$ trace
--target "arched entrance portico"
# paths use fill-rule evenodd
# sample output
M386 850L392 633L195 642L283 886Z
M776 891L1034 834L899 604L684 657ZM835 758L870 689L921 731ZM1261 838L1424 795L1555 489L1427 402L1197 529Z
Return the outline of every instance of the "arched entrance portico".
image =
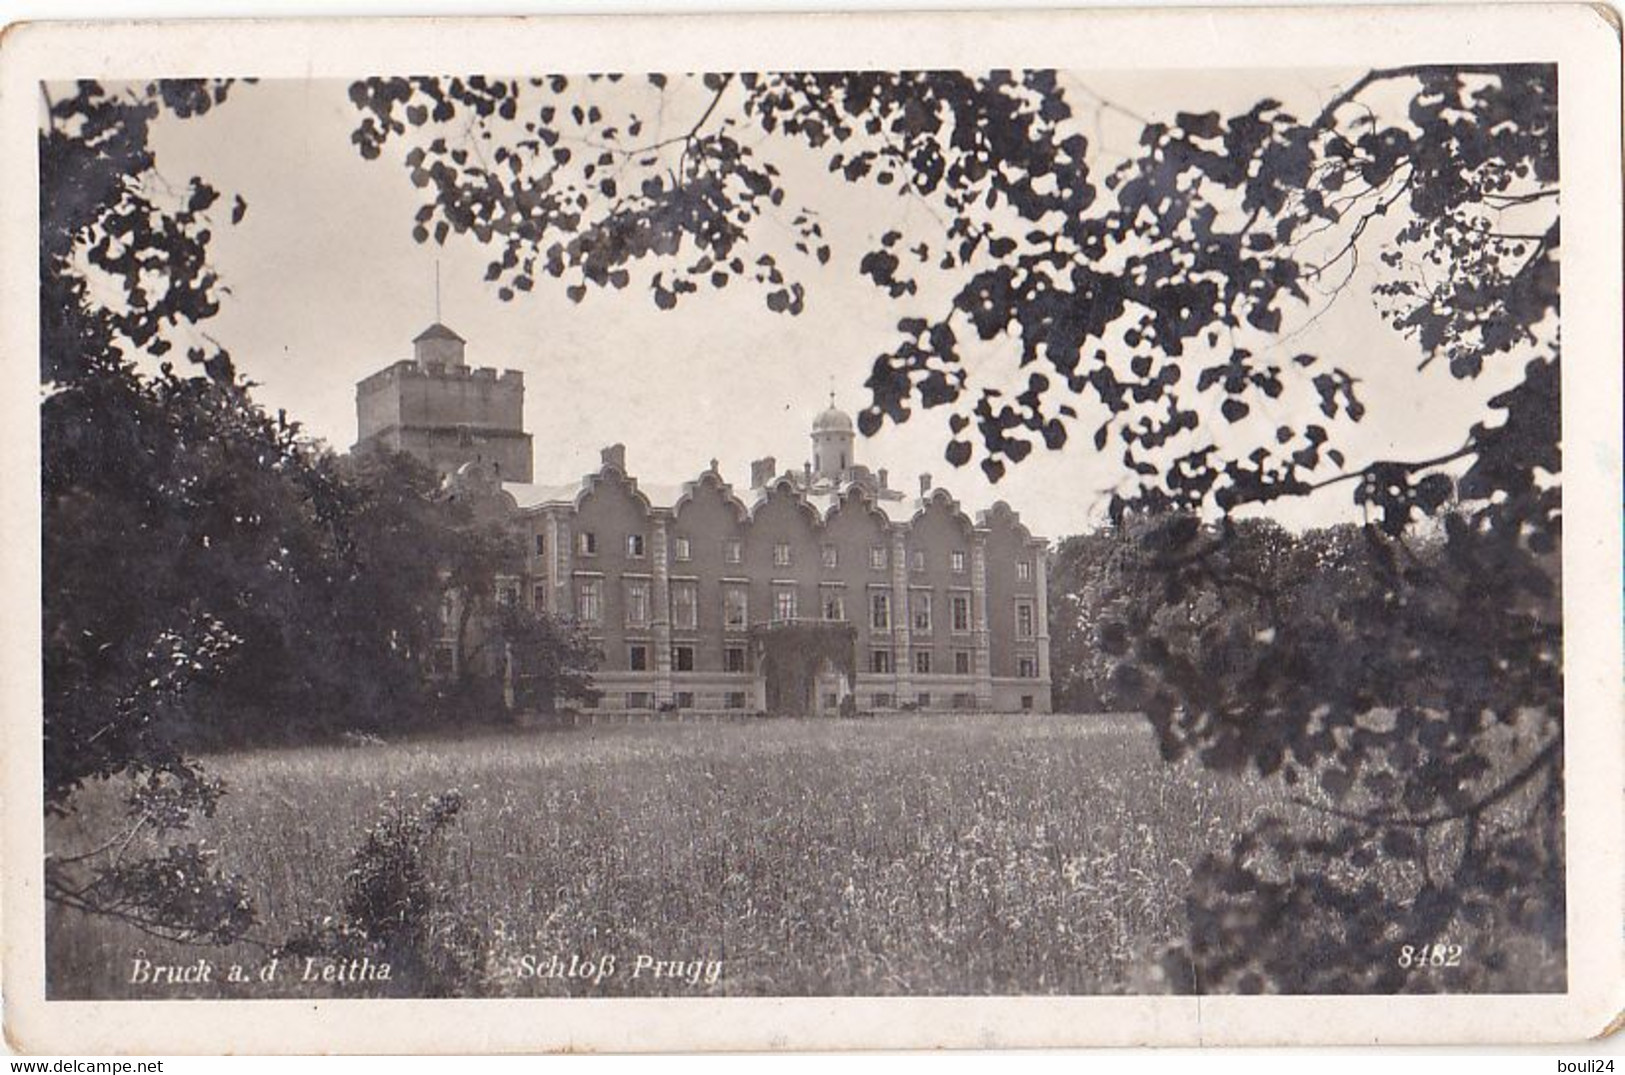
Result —
M757 625L751 629L753 662L764 681L766 709L769 713L794 716L833 715L824 703L829 693L836 695L836 704L853 690L856 662L856 629L849 623L833 621L788 621Z

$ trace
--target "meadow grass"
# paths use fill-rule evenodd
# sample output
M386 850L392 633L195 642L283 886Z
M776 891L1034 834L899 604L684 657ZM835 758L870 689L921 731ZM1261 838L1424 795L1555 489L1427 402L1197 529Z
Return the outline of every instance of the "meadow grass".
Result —
M1271 785L1162 762L1143 722L1128 716L956 715L853 721L760 721L528 730L460 739L254 751L205 758L206 768L229 786L218 812L185 836L216 848L221 866L248 879L259 918L255 937L271 945L337 911L352 853L387 802L458 790L467 805L432 853L431 865L448 917L479 936L479 966L459 992L471 996L628 995L1085 994L1155 989L1154 957L1186 931L1184 903L1191 870L1206 852L1223 850L1260 810L1279 806ZM52 997L370 995L367 986L245 985L189 989L130 985L131 958L259 967L266 951L251 944L197 948L156 940L119 923L53 908L48 917L49 984ZM116 787L88 791L78 814L47 829L51 848L67 853L89 845L119 821ZM721 960L723 971L714 984L629 975L638 954L662 960ZM618 973L599 982L522 976L526 955L538 963L617 956Z

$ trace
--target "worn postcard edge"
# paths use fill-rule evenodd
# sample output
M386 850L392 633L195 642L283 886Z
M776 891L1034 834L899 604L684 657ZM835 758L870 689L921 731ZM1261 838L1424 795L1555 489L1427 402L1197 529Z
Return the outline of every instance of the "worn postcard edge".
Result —
M1578 1042L1609 1030L1625 1010L1622 857L1625 689L1621 679L1620 44L1615 13L1584 4L1398 7L647 16L21 25L0 38L0 376L0 458L6 460L0 500L8 615L0 619L4 854L1 984L6 1038L17 1051L92 1053L687 1051L1231 1044ZM37 323L37 82L46 79L252 75L264 78L337 78L386 73L493 73L830 68L1197 68L1342 67L1493 60L1551 61L1560 64L1563 255L1565 503L1564 554L1568 823L1569 992L1563 995L1355 997L1081 997L69 1002L44 1000L41 799Z

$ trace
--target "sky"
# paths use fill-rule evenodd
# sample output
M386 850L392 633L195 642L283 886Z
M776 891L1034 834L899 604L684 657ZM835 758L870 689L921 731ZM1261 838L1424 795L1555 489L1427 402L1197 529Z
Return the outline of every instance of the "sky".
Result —
M526 428L535 436L535 481L561 484L596 469L601 447L623 442L631 472L649 482L674 483L694 477L714 459L737 488L747 487L750 460L772 454L783 470L811 457L807 430L830 396L852 414L869 401L863 385L874 356L895 344L897 318L942 306L894 303L855 271L859 259L884 231L919 221L919 206L829 177L820 156L774 147L791 200L818 208L835 253L827 267L787 252L781 258L808 287L806 311L796 318L768 312L758 291L739 285L686 297L673 312L656 312L645 287L590 292L574 304L550 278L511 303L482 279L489 252L464 236L420 246L410 234L422 193L409 182L397 144L376 161L364 161L349 140L358 118L343 81L280 80L238 87L225 105L198 119L159 121L152 132L159 173L174 187L196 174L249 206L239 226L217 228L211 260L230 290L220 314L200 328L229 349L269 410L284 409L310 433L343 451L356 439L354 383L390 363L411 357L411 338L435 319L437 260L441 319L467 339L469 364L524 371ZM1361 377L1368 418L1342 432L1351 465L1399 453L1416 459L1454 449L1500 382L1461 384L1436 366L1418 374L1419 352L1381 323L1365 294L1371 270L1367 265L1341 300L1306 328L1289 322L1276 342L1284 355L1315 350ZM924 411L857 444L858 462L891 470L893 485L912 490L925 472L973 511L1005 499L1036 533L1058 538L1102 521L1107 491L1124 478L1118 449L1096 454L1084 424L1061 452L1037 451L994 486L973 466L956 470L944 460L947 409ZM1269 95L1306 115L1357 76L1357 72L1259 70L1250 72L1073 72L1062 77L1098 171L1132 150L1139 126L1127 113L1158 119L1179 110L1240 110ZM1290 526L1358 517L1344 485L1276 512ZM1015 345L1000 340L971 359L989 374L1015 364L999 360ZM678 98L667 124L691 123Z

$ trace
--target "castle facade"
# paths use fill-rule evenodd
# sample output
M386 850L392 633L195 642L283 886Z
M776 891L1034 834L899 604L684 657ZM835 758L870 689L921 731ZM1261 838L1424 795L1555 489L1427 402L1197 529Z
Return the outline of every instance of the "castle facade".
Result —
M1045 540L1033 535L1003 501L973 514L924 474L909 492L893 487L889 474L857 462L854 422L833 404L811 423L810 461L783 471L771 457L753 463L749 489L736 492L714 461L691 480L668 486L635 478L620 444L603 449L597 471L559 485L535 484L516 400L523 399L521 373L463 372L461 339L437 324L418 338L418 361L396 364L358 384L359 451L383 447L410 452L440 469L466 495L491 498L524 542L525 560L504 583L500 598L571 618L586 628L603 653L596 681L600 709L820 713L900 710L1049 711L1051 690ZM467 390L469 383L509 388L485 394Z

